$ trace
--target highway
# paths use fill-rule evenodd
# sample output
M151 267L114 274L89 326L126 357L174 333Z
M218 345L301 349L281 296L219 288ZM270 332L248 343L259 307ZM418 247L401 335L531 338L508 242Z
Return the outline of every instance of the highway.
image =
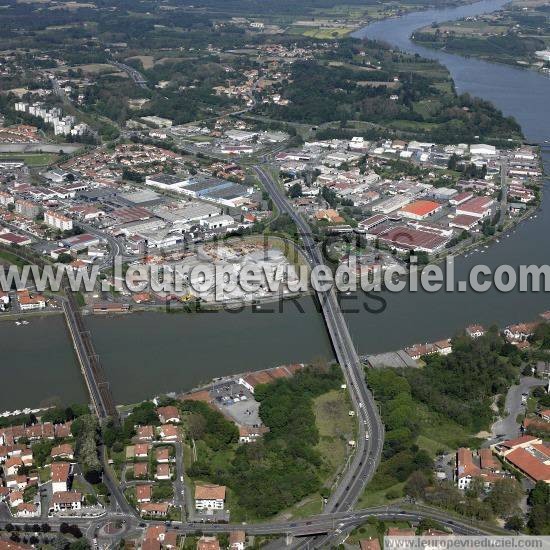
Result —
M407 505L396 505L374 507L361 510L318 515L308 518L288 522L243 524L193 523L172 522L168 526L170 530L181 533L190 533L201 532L209 534L218 534L238 530L245 530L250 535L281 535L299 537L299 541L311 541L311 536L319 534L345 532L363 524L370 518L376 518L383 521L405 521L417 523L424 519L432 519L459 535L506 535L511 533L497 527L488 527L454 517L444 511L417 505L414 510ZM59 529L60 524L65 521L77 525L91 535L100 525L111 521L120 520L124 521L129 529L137 529L141 524L154 525L167 524L160 521L145 521L128 512L110 512L94 518L48 518L47 523L55 530ZM17 519L12 518L4 505L4 509L0 508L0 528L10 523L23 527L27 524L37 523L36 518Z
M142 88L147 89L147 81L143 75L139 71L132 67L123 63L112 60L110 62L118 68L127 73L132 79L136 84Z
M325 507L327 513L351 510L363 491L366 484L374 475L380 460L384 437L384 430L377 405L365 381L363 366L358 355L339 305L335 290L332 288L327 291L317 293L331 341L339 364L343 370L358 421L355 454L348 468L343 474L337 487L333 492ZM294 222L302 241L307 260L311 268L324 264L322 255L311 233L309 225L294 209L287 199L283 191L268 171L259 166L254 166L255 172L279 211L288 214ZM314 547L325 545L327 540L313 542Z

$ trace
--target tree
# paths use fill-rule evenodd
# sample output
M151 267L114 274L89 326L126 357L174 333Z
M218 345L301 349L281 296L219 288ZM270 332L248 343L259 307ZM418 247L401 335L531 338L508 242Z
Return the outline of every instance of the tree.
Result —
M76 456L82 468L84 476L90 483L96 484L101 482L102 466L98 456L97 446L99 437L99 425L97 419L91 415L78 417L71 426L71 430L76 439Z
M487 499L487 501L491 507L494 513L501 517L509 517L515 513L518 507L518 503L523 495L523 491L518 481L513 478L503 478L495 481Z
M522 517L517 515L515 515L508 518L505 523L505 528L511 530L516 531L520 531L522 530L524 526L524 522Z
M291 199L297 198L302 196L302 187L300 183L295 183L289 188L288 195Z
M531 508L528 517L527 526L531 534L536 535L550 535L550 486L543 482L537 482L535 486L531 491L528 498L528 503Z
M406 494L414 498L423 498L425 490L429 486L429 481L426 475L422 471L418 470L411 474L405 486L405 490Z
M198 439L202 438L205 432L206 428L206 420L203 416L199 414L192 413L188 415L187 420L188 434L194 439Z

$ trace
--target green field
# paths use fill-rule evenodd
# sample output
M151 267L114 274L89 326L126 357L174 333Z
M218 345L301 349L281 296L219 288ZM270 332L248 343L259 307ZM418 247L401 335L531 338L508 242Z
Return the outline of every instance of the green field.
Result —
M16 255L8 251L0 250L0 264L3 260L6 263L15 265L21 267L29 263L20 258Z
M34 167L43 166L47 166L53 163L58 159L58 155L54 153L0 153L0 160L9 160L25 162L29 166Z
M318 39L333 39L340 38L345 36L354 30L353 28L349 27L339 27L335 28L312 28L307 30L302 33L305 36Z
M347 394L344 390L334 390L316 398L314 402L314 408L320 439L317 448L323 458L324 468L329 478L337 468L346 460L349 440L354 439L355 427L354 417L350 417L348 413L351 407Z

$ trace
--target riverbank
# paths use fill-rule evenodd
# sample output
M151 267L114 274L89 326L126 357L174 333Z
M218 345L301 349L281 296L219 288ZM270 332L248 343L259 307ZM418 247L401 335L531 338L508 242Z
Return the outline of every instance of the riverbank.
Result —
M412 39L419 45L465 56L471 56L494 63L500 63L531 70L550 76L550 20L547 16L545 2L526 2L522 0L513 0L494 13L484 15L467 17L459 20L432 24L419 29L413 34Z

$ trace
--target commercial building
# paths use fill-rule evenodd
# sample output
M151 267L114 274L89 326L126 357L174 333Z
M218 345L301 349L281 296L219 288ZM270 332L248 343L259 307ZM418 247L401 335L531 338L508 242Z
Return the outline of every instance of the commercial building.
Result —
M478 196L480 197L475 197L459 205L456 209L456 215L462 215L473 216L482 219L490 215L494 204L494 200L488 197Z
M67 238L62 240L59 245L67 248L73 252L78 252L90 247L99 245L100 241L100 238L91 234L86 233Z
M401 251L408 251L412 250L433 253L443 249L449 239L437 233L420 230L402 225L387 230L379 235L379 242Z
M399 209L398 214L410 219L417 220L422 220L434 214L442 208L441 204L433 201L425 200L417 200Z
M389 217L383 214L376 214L358 223L357 230L360 232L367 232L371 229L389 220Z
M550 446L544 444L542 440L534 436L525 435L518 438L498 443L492 446L495 452L502 457L507 462L513 466L535 482L542 481L550 485Z
M6 230L6 231L0 234L0 243L8 245L15 245L22 246L26 245L31 244L32 240L28 237Z
M218 215L208 218L204 219L200 221L200 225L204 226L211 230L214 229L218 229L227 228L235 225L235 220L231 216L227 215Z
M158 173L158 174L147 176L145 182L146 184L162 189L171 191L178 192L185 186L189 183L189 179L186 177L162 173Z

